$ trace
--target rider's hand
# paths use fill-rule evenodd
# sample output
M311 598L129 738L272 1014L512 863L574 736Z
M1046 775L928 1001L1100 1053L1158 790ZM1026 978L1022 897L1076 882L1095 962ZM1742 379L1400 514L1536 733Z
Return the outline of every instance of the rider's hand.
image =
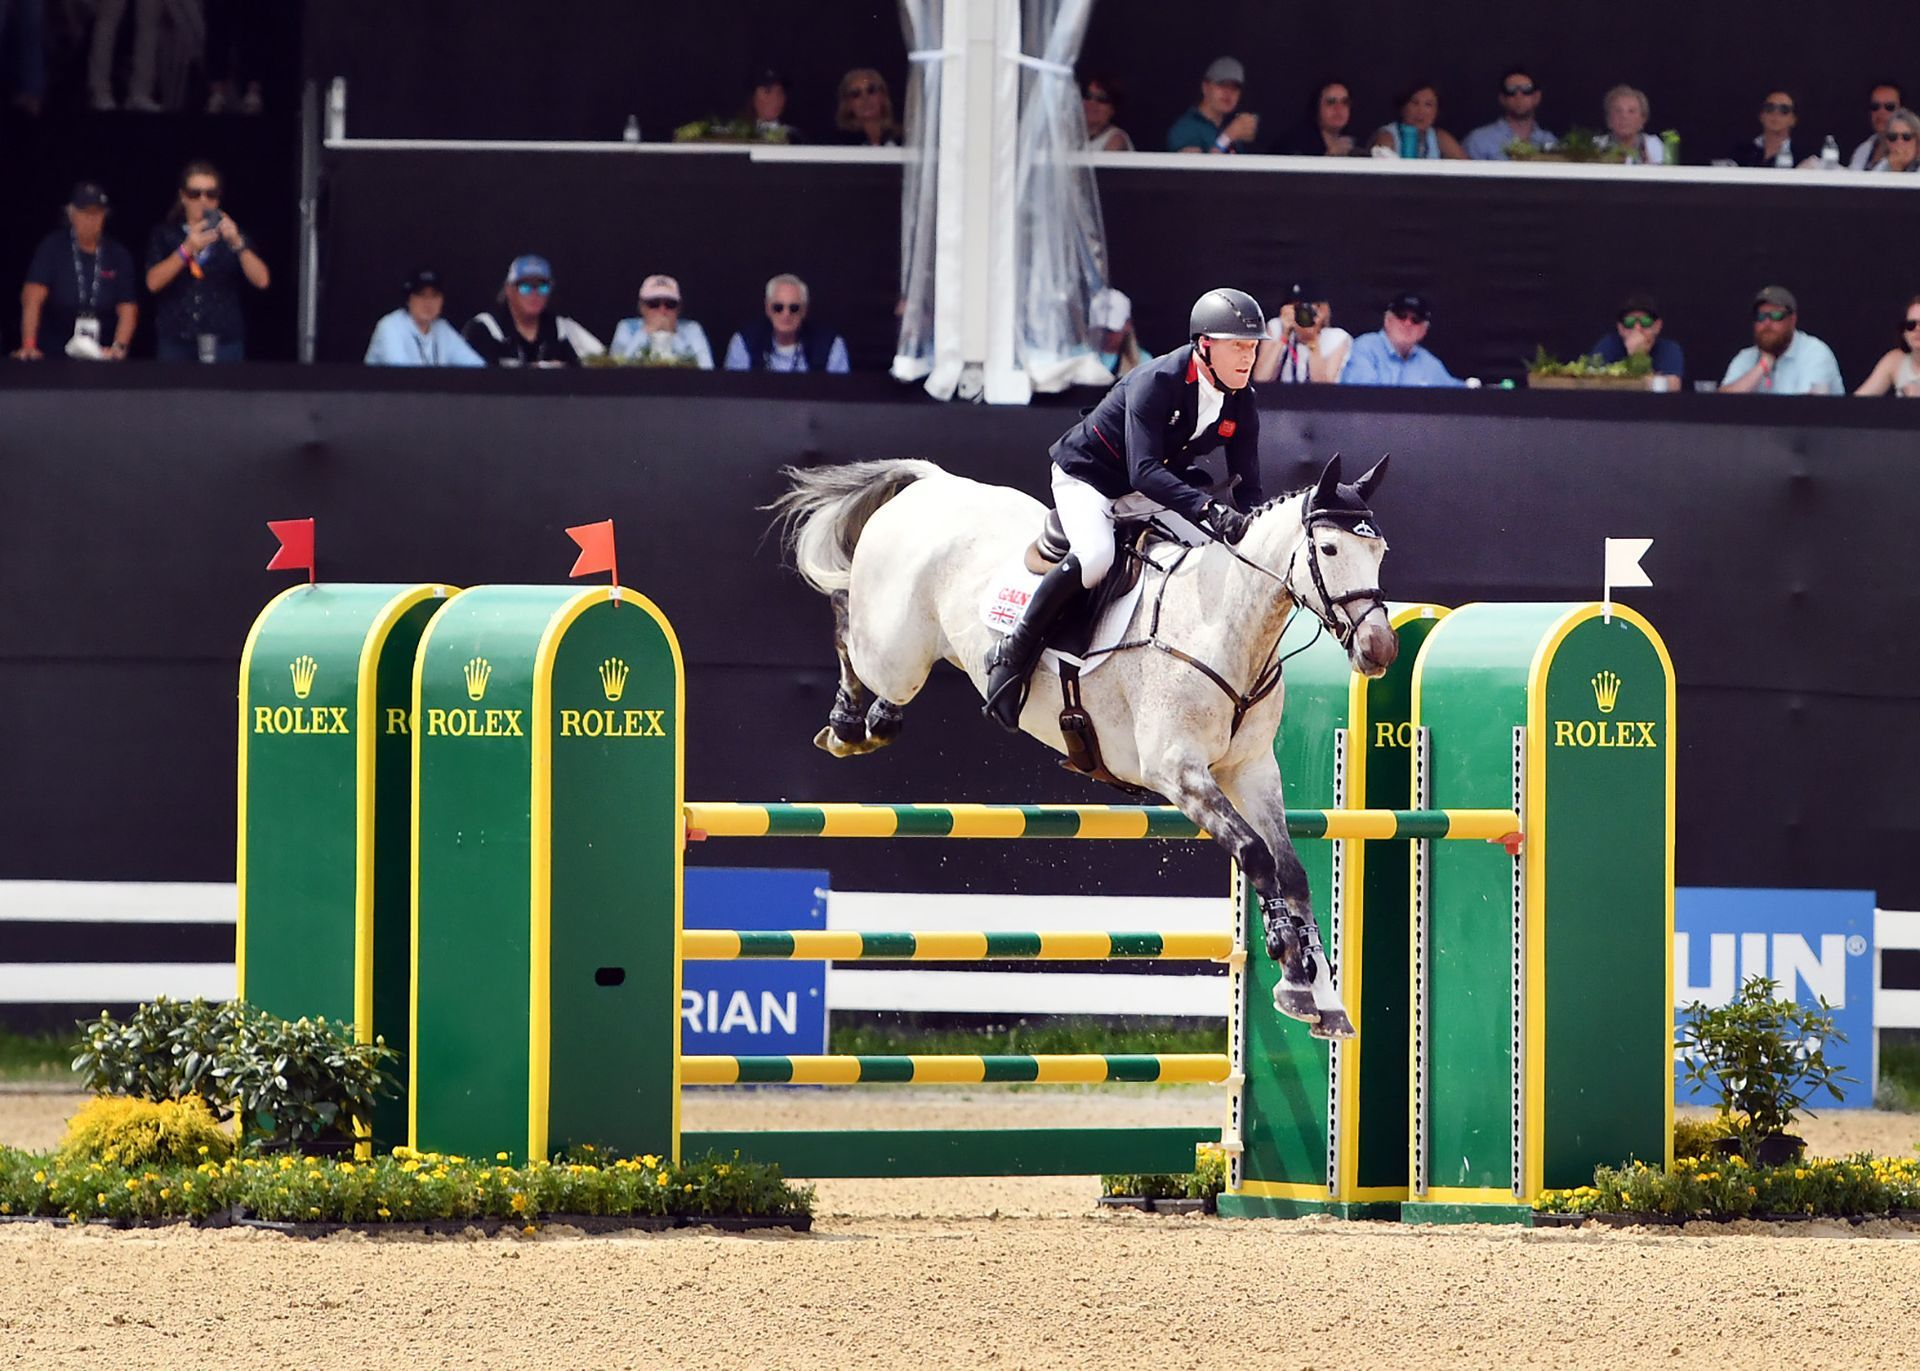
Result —
M1237 544L1246 536L1252 521L1248 516L1223 503L1216 502L1209 505L1205 521L1211 532L1219 539L1229 544Z

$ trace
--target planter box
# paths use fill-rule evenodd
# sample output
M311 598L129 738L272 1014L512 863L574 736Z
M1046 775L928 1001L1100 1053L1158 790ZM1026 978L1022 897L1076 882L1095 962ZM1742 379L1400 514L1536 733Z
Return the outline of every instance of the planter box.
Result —
M1102 1208L1123 1208L1159 1214L1216 1213L1215 1201L1210 1198L1157 1198L1153 1199L1131 1196L1101 1196L1098 1202Z
M1529 374L1527 378L1528 388L1588 391L1652 391L1652 377L1548 377Z

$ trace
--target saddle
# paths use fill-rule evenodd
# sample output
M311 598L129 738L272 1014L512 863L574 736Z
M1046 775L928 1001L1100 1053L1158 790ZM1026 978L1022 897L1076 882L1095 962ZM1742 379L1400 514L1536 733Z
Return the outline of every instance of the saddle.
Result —
M1061 618L1046 636L1043 646L1082 659L1093 646L1092 635L1108 607L1131 591L1144 573L1148 545L1169 540L1149 522L1116 524L1114 565L1106 577ZM1057 658L1062 694L1059 722L1067 751L1062 767L1114 787L1135 798L1153 793L1112 774L1102 761L1095 725L1080 700L1080 667L1064 657ZM1027 548L1024 564L1033 574L1044 574L1066 557L1071 548L1057 511L1049 510L1040 535Z

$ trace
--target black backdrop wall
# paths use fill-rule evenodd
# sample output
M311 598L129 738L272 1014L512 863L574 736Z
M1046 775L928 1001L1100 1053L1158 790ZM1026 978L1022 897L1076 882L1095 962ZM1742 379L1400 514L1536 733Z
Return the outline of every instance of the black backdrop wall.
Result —
M621 531L623 571L676 621L690 664L690 793L715 798L1087 798L1101 793L1059 771L1045 753L982 722L965 682L943 670L910 710L902 743L868 759L837 763L810 746L833 689L826 606L781 567L757 508L779 491L779 464L909 454L1041 492L1045 447L1073 410L940 408L860 380L603 375L374 375L346 369L260 369L223 375L224 391L176 389L162 373L80 374L69 389L25 389L17 374L0 377L0 585L0 877L221 880L232 864L232 718L235 664L250 618L284 578L258 571L272 548L263 519L315 515L328 579L559 580L573 555L562 526L612 516ZM1920 901L1920 651L1910 630L1920 603L1907 552L1920 507L1910 468L1916 417L1897 405L1709 397L1388 394L1330 391L1294 395L1263 426L1263 458L1276 488L1303 480L1313 455L1397 453L1379 508L1393 547L1385 582L1395 595L1455 604L1478 598L1592 599L1604 535L1653 536L1652 590L1630 593L1669 639L1680 677L1679 876L1684 883L1875 887L1892 906ZM857 888L1200 893L1217 889L1221 864L1211 852L1103 848L1098 866L1053 851L880 844L834 853L835 884ZM757 862L818 860L799 848L755 850Z

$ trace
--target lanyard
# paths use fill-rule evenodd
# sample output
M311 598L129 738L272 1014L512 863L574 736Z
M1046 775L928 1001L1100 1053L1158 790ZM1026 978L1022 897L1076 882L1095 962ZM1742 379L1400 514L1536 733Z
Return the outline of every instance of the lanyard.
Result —
M1299 346L1297 338L1290 336L1288 342L1284 365L1288 374L1286 378L1298 383L1310 383L1313 379L1311 375L1310 353L1303 362L1303 351Z
M433 339L431 330L423 336L415 326L413 330L414 342L419 351L422 366L437 366L437 342Z
M76 281L76 296L77 314L83 317L96 317L98 312L100 277L100 247L98 244L92 256L92 278L90 288L83 273L82 254L77 245L77 236L70 231L70 244Z

